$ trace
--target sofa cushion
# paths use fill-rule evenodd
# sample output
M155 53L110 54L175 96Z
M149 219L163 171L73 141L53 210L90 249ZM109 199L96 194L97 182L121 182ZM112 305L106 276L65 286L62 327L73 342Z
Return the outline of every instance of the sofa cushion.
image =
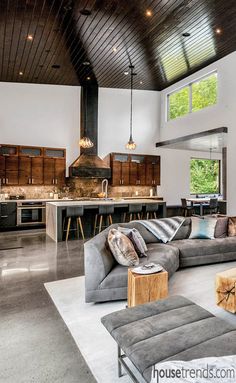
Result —
M217 219L215 218L208 218L204 219L196 217L191 217L192 223L192 227L189 239L195 239L199 238L204 239L214 239L215 235L215 229L217 221Z
M112 253L118 263L123 266L137 266L139 263L139 259L137 254L132 243L128 237L126 235L115 229L110 229L110 230L108 234L108 242Z
M152 262L162 265L168 273L169 277L179 268L179 252L177 248L172 248L165 245L156 243L157 244L151 244L147 245L148 249L147 254L147 258L140 258L140 265ZM127 287L128 267L126 267L116 264L112 270L100 284L99 287L101 289L105 289L117 287L118 288L123 287Z
M145 242L143 238L139 232L136 228L132 228L118 227L119 232L120 231L128 237L131 241L139 257L146 257L147 255L146 256L147 247Z
M236 260L236 237L229 237L225 238L216 238L212 240L202 239L189 239L177 241L173 241L167 246L172 246L179 249L180 265L182 267L200 265L227 261Z

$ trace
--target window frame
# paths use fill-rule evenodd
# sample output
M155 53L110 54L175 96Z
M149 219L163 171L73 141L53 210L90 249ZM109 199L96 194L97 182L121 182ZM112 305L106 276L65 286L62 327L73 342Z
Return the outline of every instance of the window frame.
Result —
M177 88L173 91L167 94L166 97L166 106L167 110L166 117L167 122L175 120L179 118L182 118L190 114L195 113L206 108L216 105L218 103L218 72L216 69L212 71L207 73L206 75L199 77L193 81L190 82L182 86ZM217 99L215 104L211 105L209 105L197 111L193 112L192 109L192 85L201 81L213 75L214 74L216 74L217 76ZM172 94L177 93L181 90L188 87L189 87L189 112L186 114L182 116L179 116L173 119L170 119L170 105L169 98Z
M198 195L202 196L207 195L211 195L216 194L220 195L221 193L222 188L221 181L221 165L222 161L219 159L210 158L200 157L191 157L190 160L189 167L190 177L189 181L190 194L191 196ZM191 160L203 160L214 161L218 161L219 165L218 182L218 192L214 193L208 193L210 192L202 193L191 193Z

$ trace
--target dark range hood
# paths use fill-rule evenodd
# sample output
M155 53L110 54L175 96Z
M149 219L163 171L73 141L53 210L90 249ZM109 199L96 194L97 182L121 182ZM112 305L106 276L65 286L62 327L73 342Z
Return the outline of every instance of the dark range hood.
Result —
M98 155L98 109L98 84L92 81L87 81L87 83L81 87L81 138L85 135L88 136L94 145L92 148L85 149L81 148L81 153L79 157L75 160L69 168L70 177L97 178L111 178L111 169Z

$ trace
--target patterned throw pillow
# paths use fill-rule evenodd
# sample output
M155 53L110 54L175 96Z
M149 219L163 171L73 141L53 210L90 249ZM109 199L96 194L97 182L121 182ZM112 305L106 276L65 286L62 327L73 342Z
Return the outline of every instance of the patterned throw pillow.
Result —
M108 234L108 243L111 251L114 257L119 264L123 266L129 266L127 267L136 266L139 264L139 258L136 252L132 243L126 235L115 229L110 229L109 233Z
M228 236L231 237L236 236L236 217L229 217L228 220Z
M214 239L215 229L217 221L217 219L215 218L207 218L203 219L196 217L191 217L192 224L191 233L189 238L192 239Z
M118 227L118 230L127 236L131 241L135 249L135 250L140 258L145 257L147 257L146 252L148 250L145 242L139 231L137 229L133 228Z

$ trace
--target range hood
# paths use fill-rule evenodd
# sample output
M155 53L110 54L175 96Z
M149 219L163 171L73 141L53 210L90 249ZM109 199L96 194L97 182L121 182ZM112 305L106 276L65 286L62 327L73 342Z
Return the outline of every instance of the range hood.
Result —
M98 87L97 83L88 81L87 84L81 87L81 138L85 135L88 136L94 145L92 148L85 149L81 148L80 152L81 152L80 156L75 160L69 168L70 177L97 178L111 178L111 169L98 155Z

